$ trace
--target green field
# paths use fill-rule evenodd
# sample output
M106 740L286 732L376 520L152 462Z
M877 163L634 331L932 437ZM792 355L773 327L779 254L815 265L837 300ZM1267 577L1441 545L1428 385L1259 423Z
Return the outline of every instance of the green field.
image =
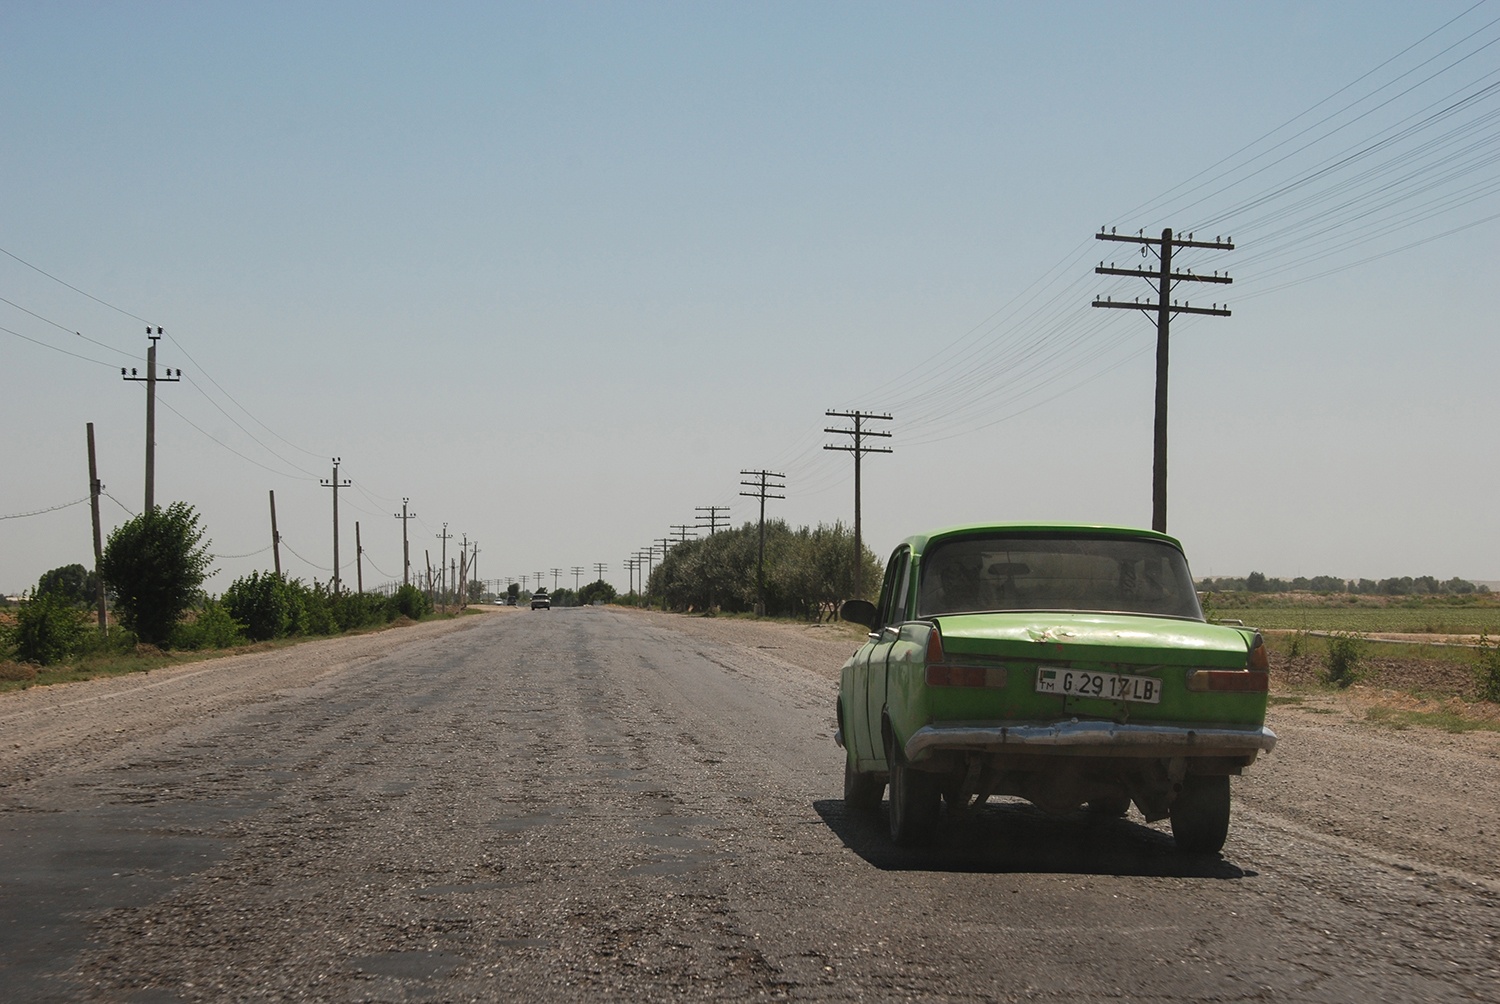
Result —
M1240 619L1248 626L1270 629L1326 631L1453 634L1478 634L1482 632L1500 638L1500 605L1492 601L1460 603L1445 601L1410 602L1383 604L1362 599L1358 602L1332 602L1325 598L1296 601L1279 596L1264 602L1242 605L1213 596L1206 604L1209 617Z

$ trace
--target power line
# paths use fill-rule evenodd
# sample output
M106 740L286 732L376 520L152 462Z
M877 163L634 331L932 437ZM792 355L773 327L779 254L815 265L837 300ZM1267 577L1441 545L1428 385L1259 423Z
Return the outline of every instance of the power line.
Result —
M0 515L0 520L9 520L30 517L69 508L90 500L91 496L85 496L82 498L69 502L31 511L4 515Z

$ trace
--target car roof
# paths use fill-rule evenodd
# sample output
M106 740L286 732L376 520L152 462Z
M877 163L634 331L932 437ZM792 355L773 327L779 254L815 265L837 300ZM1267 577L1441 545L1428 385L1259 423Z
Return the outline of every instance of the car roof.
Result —
M911 548L914 554L920 555L932 544L951 538L968 536L984 533L1006 533L1031 534L1053 532L1083 536L1111 536L1162 541L1182 551L1181 542L1164 533L1142 528L1112 525L1054 522L997 522L964 524L937 529L906 538L903 543Z

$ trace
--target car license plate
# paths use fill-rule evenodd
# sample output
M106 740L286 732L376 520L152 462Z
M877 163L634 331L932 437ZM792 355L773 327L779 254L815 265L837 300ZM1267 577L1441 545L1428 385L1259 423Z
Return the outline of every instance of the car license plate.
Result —
M1155 704L1161 701L1162 682L1155 678L1064 669L1051 669L1043 667L1037 670L1036 692L1081 697L1091 697L1100 699Z

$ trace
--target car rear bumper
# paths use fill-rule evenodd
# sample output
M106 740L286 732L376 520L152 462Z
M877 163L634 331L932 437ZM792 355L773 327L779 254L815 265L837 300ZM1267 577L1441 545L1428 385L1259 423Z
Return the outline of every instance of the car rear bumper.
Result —
M1202 727L1072 720L1054 723L1023 723L996 725L959 724L926 726L916 731L904 746L907 759L915 763L938 751L1020 754L1077 754L1093 756L1252 756L1258 752L1269 752L1276 746L1277 735L1265 726L1236 726Z

